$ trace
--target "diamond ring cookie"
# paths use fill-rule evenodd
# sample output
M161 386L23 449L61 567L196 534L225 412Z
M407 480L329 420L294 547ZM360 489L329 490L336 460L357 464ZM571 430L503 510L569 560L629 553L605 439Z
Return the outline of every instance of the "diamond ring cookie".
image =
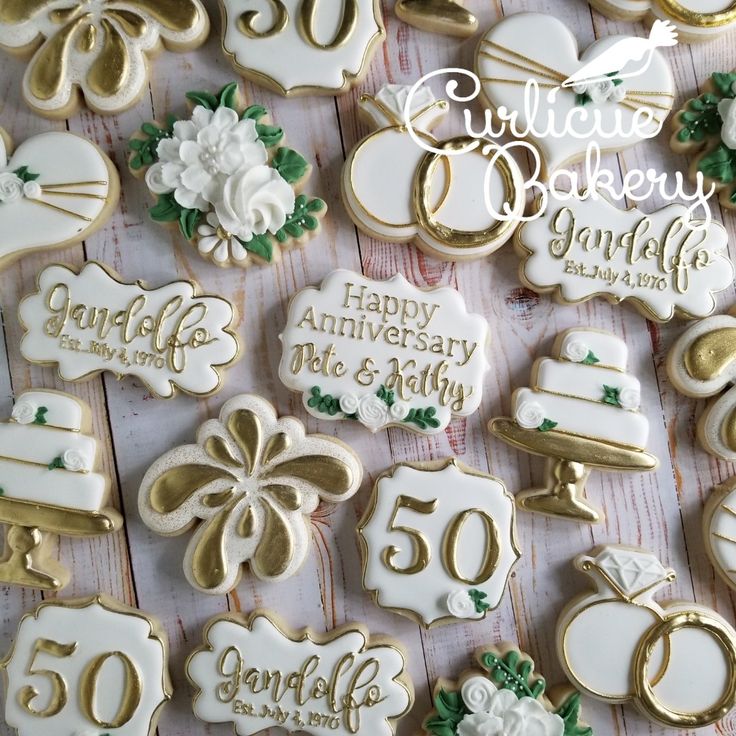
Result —
M321 501L336 503L347 500L356 493L362 480L363 468L357 456L347 445L332 437L306 434L302 423L294 417L278 417L272 405L256 395L242 394L224 403L219 418L206 421L197 431L197 443L174 448L154 462L143 477L139 492L139 511L145 524L160 535L175 536L194 530L184 559L184 572L191 585L203 593L225 594L237 585L245 562L260 580L279 581L294 575L306 560L310 541L310 516Z
M387 281L375 281L355 272L339 269L330 273L318 288L308 287L294 294L290 302L286 326L281 336L282 348L279 377L288 388L302 394L306 411L321 419L358 421L373 433L392 425L430 435L443 432L453 416L469 416L479 408L482 398L484 376L489 367L486 355L490 327L483 316L469 313L460 293L449 287L417 289L399 273Z
M736 706L736 630L719 614L705 606L687 602L659 603L653 599L660 588L674 580L675 572L664 567L656 556L642 549L617 545L595 548L589 555L579 555L574 562L575 568L589 576L593 589L569 603L558 620L556 639L561 664L571 682L586 694L609 703L634 703L647 718L668 727L697 728L718 722ZM693 676L693 664L697 662L697 675Z
M520 277L525 286L538 293L553 293L556 301L563 304L575 304L600 296L613 303L630 302L648 319L665 322L677 315L687 318L709 317L716 307L715 294L732 286L735 270L728 256L728 235L721 223L694 219L684 204L671 204L648 215L635 207L623 211L600 191L593 193L585 191L575 196L546 193L546 209L537 219L524 223L516 233L515 244L522 259ZM537 198L536 207L541 210L542 198Z
M58 366L59 376L66 381L84 380L108 370L120 378L129 374L141 379L153 394L160 398L172 398L178 391L197 396L210 396L222 388L221 372L239 357L239 342L232 329L237 316L231 302L217 296L199 294L199 287L192 281L178 281L156 288L149 288L141 282L126 283L113 271L101 263L90 261L80 271L58 264L46 267L38 276L36 291L21 300L19 318L25 330L20 347L22 356L32 363Z
M26 139L13 152L10 136L0 127L0 228L3 234L0 240L0 270L25 254L40 249L62 248L82 241L101 228L109 219L118 203L120 190L119 176L112 162L94 143L70 133L57 131L46 132Z
M585 499L585 483L592 467L607 470L647 471L657 468L658 460L646 451L649 429L648 421L640 412L640 382L627 372L628 348L621 339L605 331L588 328L574 328L561 333L553 345L551 357L538 359L533 365L530 388L517 389L512 396L512 418L495 418L489 425L491 432L509 444L530 453L547 457L547 484L544 488L524 490L516 495L517 506L526 510L588 523L600 523L605 519L602 512Z
M259 104L241 108L237 83L231 83L215 94L207 92L191 92L186 95L193 107L190 115L179 119L170 116L167 123L147 122L130 141L129 166L134 175L144 177L147 188L157 203L148 212L153 221L175 225L185 239L195 246L202 257L220 267L236 266L246 267L254 263L271 263L278 260L283 249L303 244L318 232L320 220L326 212L326 202L299 192L311 173L311 167L299 153L283 145L284 130L268 123L268 111Z
M168 640L165 631L155 618L102 594L83 599L46 601L22 618L11 650L0 664L5 680L5 722L21 736L35 736L46 733L60 736L109 733L118 736L153 736L161 710L172 697L172 687L168 670Z
M173 51L186 51L200 46L208 36L210 25L208 16L200 0L11 0L0 7L0 47L10 53L30 58L22 83L23 97L34 112L49 118L69 118L82 102L99 114L116 114L134 106L147 89L151 59L164 47Z
M52 535L87 537L109 533L121 527L124 520L117 511L109 507L110 481L109 476L97 471L98 448L96 439L88 434L91 428L91 411L84 402L68 394L49 390L28 390L17 397L10 419L0 425L0 466L2 481L0 497L0 523L6 525L5 547L0 563L0 581L4 583L56 591L68 583L71 574L48 553Z
M580 54L577 40L566 25L552 15L525 12L506 16L482 37L477 50L475 67L487 107L494 111L503 108L518 115L517 128L530 131L528 140L539 151L543 177L548 178L557 170L584 157L592 141L605 151L620 151L641 141L642 133L651 138L659 132L674 103L674 81L668 63L657 47L675 45L677 36L672 27L662 22L655 23L649 38L614 36L598 39ZM612 124L603 128L611 137L603 137L594 114L582 115L582 111L596 111L603 121L612 121L619 115L623 124L615 132ZM527 105L525 88L531 78L536 82L539 90L538 104ZM563 131L561 136L542 135L549 127L549 120L553 120L555 131ZM641 125L633 126L634 116L640 118Z
M593 730L580 720L581 696L568 685L555 686L548 689L544 678L535 671L534 661L515 645L506 643L499 646L486 646L476 650L475 657L479 666L462 674L457 682L439 680L434 687L434 709L423 723L423 733L427 736L477 736L510 734L544 736L593 736Z
M343 200L351 218L361 230L379 239L394 242L413 242L429 255L446 260L459 260L481 258L491 254L511 238L525 206L524 179L516 161L489 142L487 153L479 148L456 156L452 152L476 144L472 138L461 136L439 142L430 132L448 112L446 100L436 100L429 87L423 86L413 95L410 118L415 135L427 145L449 154L443 155L425 150L413 140L404 114L411 86L388 84L375 95L362 94L358 109L375 130L359 142L349 155L343 168L342 181ZM508 202L511 214L506 220L499 220L490 212L485 200L487 194L496 213Z
M414 619L426 627L462 620L480 620L500 604L511 570L521 554L516 539L514 499L498 479L465 466L455 459L432 463L398 464L377 479L366 511L358 526L363 562L363 585L378 605Z
M223 15L222 48L237 73L249 80L284 96L323 94L335 95L347 92L363 80L373 56L385 38L380 0L330 0L329 6L316 0L271 0L267 3L259 3L258 9L245 9L241 0L221 0Z

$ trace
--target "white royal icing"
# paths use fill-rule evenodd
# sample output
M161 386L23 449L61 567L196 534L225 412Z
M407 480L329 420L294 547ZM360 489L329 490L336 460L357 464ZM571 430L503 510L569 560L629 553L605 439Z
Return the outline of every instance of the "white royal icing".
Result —
M308 94L317 91L333 93L346 92L365 72L373 54L384 35L380 4L377 0L340 0L311 13L313 19L311 23L309 5L301 0L280 0L260 5L246 14L240 0L224 0L223 47L238 72L247 78L276 89L283 94ZM246 34L243 22L246 15L252 16L251 35ZM354 24L346 28L347 33L340 32L343 22L349 23L352 10L355 14Z
M581 53L576 39L567 26L553 15L526 12L506 16L483 36L476 56L476 71L479 78L513 80L509 82L488 81L483 83L483 92L490 106L518 113L518 127L525 130L533 123L537 131L545 131L552 117L557 131L562 130L571 111L577 108L599 110L603 121L612 120L617 109L620 113L624 130L631 131L635 109L622 104L613 97L580 107L577 102L577 93L571 88L548 89L545 85L554 84L557 80L542 76L538 70L545 67L554 71L562 82L594 59L601 58L622 41L632 41L644 50L637 60L609 71L632 77L622 79L622 86L628 92L646 93L646 97L637 97L664 107L648 107L658 121L642 126L650 137L659 130L674 101L674 82L666 59L660 51L654 50L649 65L642 69L648 56L649 39L623 36L609 36L596 41ZM586 120L576 113L563 136L528 136L539 150L548 175L572 161L582 158L591 142L596 141L602 150L621 150L640 141L639 135L617 136L605 138L593 133L593 115L588 115ZM535 113L530 120L525 103L525 85L533 77L540 85L539 105L529 106ZM532 61L533 65L521 61L518 55ZM613 125L603 126L607 132L613 131ZM620 64L620 53L614 63ZM551 102L548 96L551 91L554 95ZM498 61L499 57L509 62Z
M335 270L326 277L321 286L303 289L292 297L285 330L281 336L283 347L279 376L287 387L302 394L305 407L314 416L324 419L356 418L373 431L395 424L427 433L442 432L453 415L467 416L478 410L482 397L482 379L488 367L486 349L489 327L483 316L468 313L462 296L454 289L443 287L421 290L412 285L399 273L388 281L375 281L348 270ZM413 412L430 410L430 422L409 415L400 420L407 407ZM348 393L349 408L356 406L356 416L348 415L341 408L341 400ZM391 411L393 402L402 402L398 416Z
M593 697L613 703L635 701L641 707L636 694L633 663L643 638L666 617L678 614L698 614L706 616L721 626L733 647L736 642L736 631L715 611L695 603L657 603L654 598L660 588L674 579L674 571L664 568L656 556L640 549L614 545L608 545L575 559L575 567L590 577L596 590L576 599L564 611L557 623L557 648L562 666L573 685ZM694 624L658 640L654 645L647 672L656 699L666 707L680 714L699 714L709 709L730 687L730 671L734 664L711 632Z
M426 626L453 618L484 618L485 611L497 608L503 595L510 572L520 555L515 541L515 508L513 499L500 481L490 476L463 469L454 461L448 461L443 468L434 470L402 465L378 480L359 532L363 539L364 587L374 593L378 605L401 612L410 611ZM429 556L426 566L412 574L397 572L411 565L416 550L403 528L411 528L421 534L428 544ZM482 570L487 550L495 545L494 536L497 541L498 560L490 571ZM429 514L411 508L407 499L437 506ZM454 556L446 549L454 530L460 529ZM483 594L478 600L485 604L476 608L470 592ZM396 547L397 551L391 558L391 568L386 561L387 549ZM492 522L493 529L490 537L483 515Z
M671 204L648 215L636 208L621 210L600 193L588 198L573 197L566 200L549 192L549 200L542 216L523 225L518 234L518 242L524 258L522 269L523 278L532 288L543 292L555 290L565 303L576 303L595 296L605 296L619 301L632 300L650 316L659 321L669 320L678 312L691 317L706 317L715 307L714 294L727 288L733 283L734 269L727 252L728 236L721 223L712 222L706 230L693 230L692 226L705 224L692 218L684 204Z
M144 736L154 732L158 709L170 698L167 657L164 640L154 635L151 621L141 612L113 601L104 595L82 601L46 602L22 619L13 647L5 662L6 686L5 721L22 736L35 736L44 733L63 735L113 733L117 736ZM127 688L134 684L133 677L139 680L128 710L123 699ZM55 679L64 683L64 695L54 709ZM104 658L95 677L91 672L100 658ZM126 675L124 657L129 661L133 673ZM29 700L25 699L30 688L37 693ZM41 715L49 707L59 712ZM91 683L91 692L86 691L85 680Z
M85 235L101 225L103 214L115 203L110 192L116 185L117 176L111 163L97 147L87 140L67 132L47 132L30 138L21 143L7 162L3 145L0 160L0 230L4 234L0 240L0 266L25 252L46 248L84 239ZM24 168L38 179L24 183L15 172Z
M168 3L169 8L161 8L156 0L121 0L112 6L105 0L88 0L73 2L65 0L46 0L29 4L29 10L16 22L6 13L0 13L0 45L10 49L22 49L44 40L30 61L23 80L24 97L35 109L52 114L57 113L73 101L78 87L91 108L104 114L116 113L132 106L142 94L147 82L150 59L163 45L174 50L199 45L205 40L209 30L209 18L200 0L184 0L178 3ZM117 64L127 64L127 72L116 91L109 93L103 90L90 73L111 40L117 50L114 57ZM48 53L60 77L57 90L48 97L34 94L31 81L34 70L49 64ZM175 18L191 7L194 22L181 29L177 28ZM49 51L64 36L68 39L63 51ZM85 52L82 42L93 38L91 50ZM97 70L99 76L111 72Z
M204 647L197 650L187 661L187 674L197 690L194 701L195 716L207 723L232 723L240 736L253 736L270 727L279 726L288 733L302 732L311 736L393 736L395 722L410 709L413 694L402 652L390 642L372 640L363 629L348 626L335 632L312 634L309 630L292 634L284 631L264 612L258 612L245 619L241 617L217 617L206 626ZM298 680L303 684L300 688L284 685ZM253 674L247 678L236 675L247 671Z
M715 489L707 501L704 515L703 524L707 552L717 571L732 588L736 588L736 481L732 477L721 487Z
M38 290L21 301L19 316L27 330L21 342L21 352L28 361L43 363L57 363L62 379L74 381L108 369L119 376L133 375L142 379L154 393L162 397L171 397L177 388L192 394L205 395L220 390L221 378L218 368L234 361L238 354L238 342L230 330L235 317L232 304L217 296L196 296L195 284L181 280L155 289L148 289L137 283L120 283L100 263L90 262L77 274L65 266L55 265L43 269L38 280Z
M466 681L461 694L465 703L466 685L475 680L484 680L495 690L488 699L487 707L483 710L475 710L464 716L457 726L456 736L524 736L529 733L538 736L564 736L565 724L560 716L550 712L536 699L529 697L520 698L511 690L498 690L483 676Z
M484 257L496 250L512 236L514 227L489 235L486 242L467 247L459 247L443 240L419 223L414 203L415 173L428 152L415 143L406 127L405 105L410 86L386 85L374 97L362 95L359 108L376 129L353 149L343 169L343 194L349 213L359 227L386 240L400 242L415 240L420 245L446 258ZM440 224L458 231L483 231L498 224L487 208L484 197L486 190L497 213L507 200L514 213L520 214L524 207L523 180L518 165L508 156L502 155L502 160L508 167L512 182L509 192L498 164L489 172L489 157L477 150L460 156L445 156L436 165L432 179L429 199L434 217ZM411 110L413 129L427 144L434 147L438 141L429 132L447 113L447 101L436 101L428 87L421 87L414 96Z

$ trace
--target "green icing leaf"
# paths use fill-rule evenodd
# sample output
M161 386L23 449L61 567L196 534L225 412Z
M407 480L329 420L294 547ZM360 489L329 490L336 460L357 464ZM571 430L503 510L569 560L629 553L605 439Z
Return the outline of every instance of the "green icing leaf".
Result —
M37 180L40 176L40 174L30 172L28 166L23 166L12 172L25 183Z
M42 406L37 409L33 422L33 424L40 425L47 425L46 415L48 412L48 407Z
M283 147L278 149L270 165L289 183L293 184L302 178L308 170L309 165L305 159L293 149Z
M59 469L63 469L65 466L62 457L58 456L53 459L47 466L49 470Z
M484 601L488 595L482 591L476 589L472 589L467 592L474 604L477 613L484 613L490 609L490 605Z
M273 254L273 246L271 240L267 234L255 235L250 241L246 242L239 239L247 251L251 252L269 263L272 262Z
M546 432L551 430L558 426L558 423L551 420L547 418L545 418L541 425L538 427L538 431L542 432Z
M586 356L582 361L583 364L588 365L594 365L600 362L598 358L593 352L589 350L588 354Z
M286 242L290 237L299 238L303 236L305 230L312 231L316 230L319 226L319 219L308 213L320 211L326 207L324 200L318 199L307 200L306 195L301 194L296 197L295 202L295 209L287 219L284 225L275 235L276 239L281 243Z
M236 82L232 82L224 87L217 95L219 102L219 107L227 107L234 110L236 109L238 94L238 85Z
M178 220L180 230L187 240L192 240L194 236L195 230L202 213L196 209L181 208Z
M159 195L156 205L149 209L149 214L152 219L157 222L173 222L178 221L181 215L182 207L176 202L173 192Z
M403 420L405 423L414 424L423 430L429 427L433 428L437 428L440 426L440 422L436 418L436 409L433 407L429 407L425 409L411 409L408 414Z
M441 689L434 699L434 706L438 714L427 719L424 724L424 729L435 736L455 736L458 725L469 712L465 706L459 693Z
M389 390L382 384L376 394L378 398L382 400L390 408L395 402L395 396L394 392Z
M173 127L176 120L175 116L169 115L167 119L167 128L161 128L150 122L143 123L141 127L141 132L144 137L135 137L130 139L128 145L133 154L130 159L129 164L133 170L138 170L146 166L150 166L158 160L158 156L157 151L160 140L173 136Z
M679 121L683 126L677 134L679 142L686 142L691 140L695 142L702 142L706 137L719 136L722 125L722 120L718 110L718 105L720 98L712 93L706 93L690 101L687 108L680 115Z
M734 83L736 80L736 73L724 73L716 72L712 74L711 79L716 90L720 94L722 98L732 98L736 97L732 88Z
M252 119L257 122L258 121L267 114L267 109L259 105L251 105L244 110L241 117L243 119Z
M4 488L0 487L0 497L4 496L5 494Z
M496 683L499 688L511 690L519 697L529 697L537 699L545 693L546 683L543 677L538 676L532 682L534 663L528 658L523 656L516 650L509 650L502 659L490 651L484 653L481 659L482 664L489 673L489 677Z
M600 402L617 407L621 407L620 397L621 389L619 388L606 385L603 385L604 395Z
M266 124L256 123L256 131L259 139L268 149L278 145L284 136L284 132L280 127Z
M715 149L711 151L702 158L699 163L698 168L704 175L726 184L732 183L736 178L736 151L729 148L721 142Z
M311 390L311 396L307 403L309 407L314 408L333 417L340 412L339 400L336 398L328 394L322 396L320 387L315 386Z
M555 712L563 720L564 726L564 736L593 736L593 731L591 727L580 725L579 721L579 717L581 705L581 694L576 692L571 694Z
M219 101L217 97L211 93L203 91L191 91L186 93L186 98L198 105L205 107L206 109L214 111L219 105Z

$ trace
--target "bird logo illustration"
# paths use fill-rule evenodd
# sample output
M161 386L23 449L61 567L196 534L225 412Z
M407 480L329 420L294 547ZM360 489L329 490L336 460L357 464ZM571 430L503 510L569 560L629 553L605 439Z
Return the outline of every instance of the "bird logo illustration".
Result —
M618 80L641 75L649 68L655 50L661 47L668 47L676 45L678 41L678 34L675 26L669 21L655 20L648 38L632 37L623 38L581 68L562 83L561 88L568 88L580 85L589 85L604 81L615 75ZM620 72L633 62L642 62L630 71Z

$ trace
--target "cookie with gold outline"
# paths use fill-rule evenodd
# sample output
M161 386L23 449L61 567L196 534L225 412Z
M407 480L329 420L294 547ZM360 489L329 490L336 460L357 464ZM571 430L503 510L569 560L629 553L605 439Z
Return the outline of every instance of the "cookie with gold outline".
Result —
M238 84L233 82L215 94L205 91L188 92L187 97L192 106L191 115L178 119L171 115L166 123L146 122L130 141L129 167L134 175L145 178L147 187L157 203L148 212L154 221L175 226L205 259L220 267L270 263L279 260L282 250L304 243L316 235L327 208L324 200L309 197L300 191L310 176L312 167L298 152L282 145L285 132L269 122L267 109L259 105L241 106Z
M197 396L210 396L222 388L221 372L239 358L239 342L232 329L237 317L233 304L218 296L200 294L198 285L190 281L176 281L157 288L149 288L142 282L126 283L111 269L97 261L89 261L79 271L61 264L49 265L38 275L36 291L22 299L19 308L19 318L25 330L20 347L22 357L33 363L58 366L59 377L66 381L85 380L108 370L120 378L130 375L139 378L158 398L172 398L178 391Z
M63 248L80 242L99 230L110 218L119 201L120 185L118 173L112 161L91 141L64 131L51 131L27 138L13 151L11 137L0 127L0 270L27 253L42 249Z
M713 489L708 497L704 508L702 525L706 551L712 564L720 576L731 588L736 589L736 477L732 477Z
M361 82L375 53L385 38L380 0L333 0L329 10L316 0L270 0L256 9L244 9L241 0L219 0L223 12L222 49L239 75L284 96L323 94L333 95L345 93Z
M478 143L466 135L439 141L430 132L447 113L447 101L435 99L429 87L420 87L413 96L409 112L414 133L433 152L418 145L409 132L405 112L411 86L388 84L374 95L362 94L359 103L360 114L376 129L359 142L347 158L342 175L342 195L347 211L359 229L381 240L404 243L413 242L430 255L445 260L459 260L481 258L491 254L511 238L518 222L514 217L501 221L489 212L485 199L486 192L496 213L507 203L514 216L520 217L525 207L524 178L515 160L491 143L459 155L451 153ZM499 157L490 168L490 162L496 153Z
M516 538L514 499L497 478L468 467L454 459L435 462L397 464L377 479L369 504L358 526L363 563L363 586L373 597L377 605L414 619L427 627L464 620L480 620L499 605L512 569L520 555Z
M121 527L124 520L116 510L108 506L110 499L110 478L98 469L98 441L91 435L91 410L84 401L63 392L32 388L17 397L9 420L0 424L0 523L6 524L5 547L0 563L0 580L4 583L56 591L68 583L70 574L49 551L53 535L86 537L110 533Z
M725 460L736 461L736 367L736 307L730 313L706 318L688 327L672 346L668 354L666 364L668 376L679 392L694 398L712 398L698 420L697 437L706 451Z
M700 604L678 601L661 604L654 600L657 590L675 579L674 571L664 567L656 556L642 549L620 545L605 545L574 559L575 568L589 576L593 589L570 602L558 619L556 640L561 664L571 682L586 694L609 703L633 702L646 717L667 727L698 728L717 722L736 706L736 630L714 610Z
M36 736L43 732L62 735L110 732L118 736L153 736L161 710L172 697L172 688L168 668L168 640L165 630L155 618L103 594L81 599L46 601L22 618L11 650L0 664L5 680L5 722L21 736Z
M155 461L144 475L139 492L139 511L145 524L159 534L173 536L194 530L184 560L184 572L191 585L203 593L222 594L232 590L238 583L245 562L260 580L279 581L294 575L306 560L310 542L310 516L321 502L337 503L349 499L359 488L364 470L356 454L344 443L330 436L306 434L303 424L294 417L278 417L272 404L258 396L243 393L224 403L218 419L207 420L197 431L197 443L174 448Z
M469 11L463 7L462 0L398 0L395 7L396 16L402 21L425 31L440 33L465 38L473 35L478 29L478 19Z
M592 736L593 730L580 720L581 695L568 685L556 686L548 689L544 678L535 669L534 661L514 644L505 643L498 646L485 646L476 650L475 657L479 666L463 673L457 682L441 679L436 684L434 690L434 709L423 722L423 733L429 736L483 736L487 734L537 734L541 736Z
M30 58L22 83L23 97L33 111L48 118L67 118L75 112L82 102L99 114L116 114L134 106L147 90L151 59L164 48L181 52L203 45L209 33L209 18L201 0L48 0L20 1L4 2L0 11L0 48L12 54Z

